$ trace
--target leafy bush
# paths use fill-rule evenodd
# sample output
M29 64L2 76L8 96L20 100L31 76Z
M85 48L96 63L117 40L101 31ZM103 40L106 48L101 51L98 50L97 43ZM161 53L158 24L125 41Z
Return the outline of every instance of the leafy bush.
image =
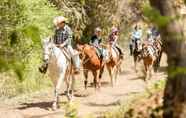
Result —
M63 13L58 10L50 3L46 0L0 0L0 10L3 12L0 12L0 26L1 24L0 31L0 65L1 63L0 70L2 72L7 71L10 73L9 76L16 77L11 75L12 69L16 74L19 81L18 83L15 82L20 89L20 93L27 91L31 91L28 89L34 89L33 86L39 89L40 84L38 79L42 80L41 74L37 71L38 67L41 62L41 45L40 43L42 38L48 36L52 34L53 28L52 20L54 17ZM27 82L34 85L30 88L29 84L25 84ZM3 75L1 79L6 79ZM14 93L9 92L10 95ZM6 89L11 89L10 87ZM7 84L9 84L7 80ZM32 84L31 81L29 81L32 80Z

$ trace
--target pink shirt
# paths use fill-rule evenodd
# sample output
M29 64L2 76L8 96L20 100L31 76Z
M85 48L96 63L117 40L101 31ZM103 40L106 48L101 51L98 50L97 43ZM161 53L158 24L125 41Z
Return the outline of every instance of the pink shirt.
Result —
M112 33L109 37L109 42L111 45L115 45L118 39L118 36L113 34Z

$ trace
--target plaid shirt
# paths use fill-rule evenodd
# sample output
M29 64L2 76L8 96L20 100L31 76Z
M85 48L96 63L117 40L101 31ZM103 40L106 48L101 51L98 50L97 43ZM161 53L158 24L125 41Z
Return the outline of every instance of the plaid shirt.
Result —
M71 45L72 36L72 32L70 27L66 25L65 24L64 28L60 28L55 30L54 41L55 44L60 44L65 43L65 45Z

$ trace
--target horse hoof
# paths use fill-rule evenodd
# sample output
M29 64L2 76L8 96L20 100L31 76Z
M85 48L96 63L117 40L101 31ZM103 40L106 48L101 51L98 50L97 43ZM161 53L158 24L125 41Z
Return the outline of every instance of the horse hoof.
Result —
M53 111L58 110L56 109L60 106L57 106L57 103L53 103L52 105L52 109Z
M70 96L67 96L68 101L70 102L72 99Z

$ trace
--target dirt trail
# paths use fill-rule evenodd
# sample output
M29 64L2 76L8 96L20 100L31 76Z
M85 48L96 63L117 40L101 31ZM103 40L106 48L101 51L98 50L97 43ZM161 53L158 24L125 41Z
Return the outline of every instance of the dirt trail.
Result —
M111 110L119 105L121 100L131 94L135 94L137 93L144 92L146 88L146 84L141 78L140 80L139 74L134 73L132 57L128 56L127 56L123 64L123 71L120 75L118 79L118 84L116 85L112 88L109 84L110 80L106 71L102 81L103 85L100 92L95 92L93 88L94 87L89 87L87 91L84 90L83 85L82 76L79 76L78 79L81 80L78 85L76 95L87 95L85 96L76 96L74 101L78 109L78 113L81 117L85 116L89 114L94 114L96 115L102 112ZM51 90L45 90L42 92L38 92L33 95L21 96L22 97L7 100L0 103L0 118L60 118L64 117L64 109L66 108L62 107L60 110L54 111L53 112L50 108L52 99L52 95L53 95ZM160 72L154 74L153 78L151 79L154 81L159 79L166 78L166 73L165 75L164 69L166 66L166 61L165 63L166 58L167 57L163 56L163 60L161 64L161 68ZM67 100L65 97L61 97L61 106L66 106L63 104L66 104ZM90 81L92 81L91 78ZM91 75L90 78L92 77Z

